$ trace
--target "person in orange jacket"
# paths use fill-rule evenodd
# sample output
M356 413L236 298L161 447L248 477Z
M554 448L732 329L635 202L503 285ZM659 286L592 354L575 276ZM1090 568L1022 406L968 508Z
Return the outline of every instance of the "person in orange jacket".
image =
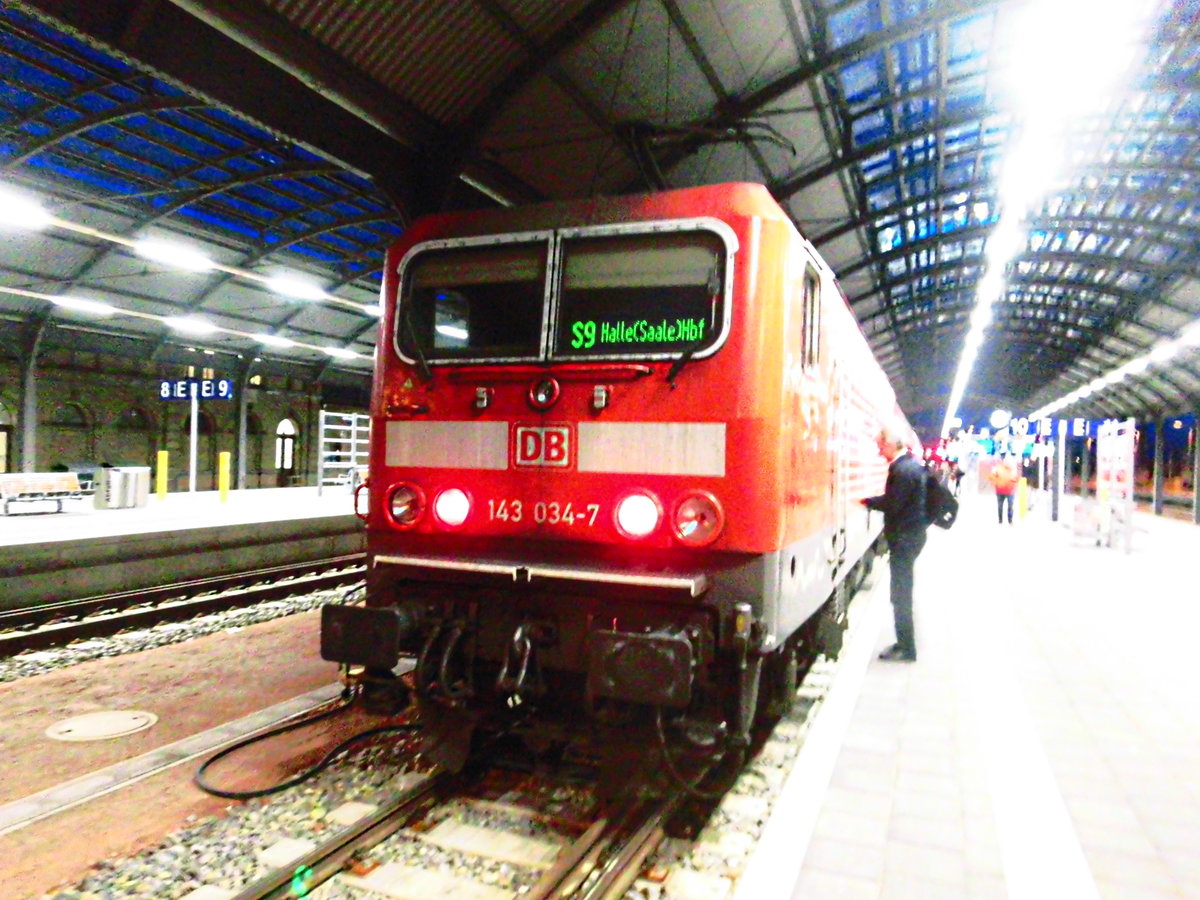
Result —
M1019 478L1016 468L1008 458L1002 455L997 461L988 475L988 480L994 485L997 501L998 523L1003 524L1005 520L1005 510L1007 506L1007 520L1010 525L1013 521L1013 499Z

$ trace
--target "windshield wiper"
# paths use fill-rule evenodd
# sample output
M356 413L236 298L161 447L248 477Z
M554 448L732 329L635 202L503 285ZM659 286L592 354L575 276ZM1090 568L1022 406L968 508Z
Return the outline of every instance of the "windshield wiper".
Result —
M429 382L432 378L432 373L421 347L411 319L411 305L405 304L402 318L411 339L413 351L423 380Z
M704 335L687 346L673 363L666 376L666 381L674 388L675 379L697 351L707 342L708 335Z

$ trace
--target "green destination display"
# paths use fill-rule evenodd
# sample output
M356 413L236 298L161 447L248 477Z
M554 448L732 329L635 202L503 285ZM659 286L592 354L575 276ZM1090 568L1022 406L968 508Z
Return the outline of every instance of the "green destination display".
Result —
M704 319L678 318L673 320L662 319L657 321L642 319L630 321L614 321L576 320L570 326L570 347L576 350L588 350L599 347L617 350L650 344L664 346L693 343L704 338L706 323Z

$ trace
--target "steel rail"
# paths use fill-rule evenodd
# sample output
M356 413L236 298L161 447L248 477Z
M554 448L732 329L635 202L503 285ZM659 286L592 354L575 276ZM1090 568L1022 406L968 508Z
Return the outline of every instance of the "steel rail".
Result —
M108 635L127 629L183 619L362 580L365 570L365 554L360 553L239 573L115 593L0 613L0 658L27 650L52 648L82 638ZM72 621L55 621L70 617Z

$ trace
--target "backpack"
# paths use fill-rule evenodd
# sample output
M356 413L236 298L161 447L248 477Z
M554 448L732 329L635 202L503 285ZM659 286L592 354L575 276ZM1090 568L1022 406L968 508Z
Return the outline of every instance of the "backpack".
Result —
M959 506L958 501L946 486L930 473L925 472L925 518L927 523L948 530L955 522Z

